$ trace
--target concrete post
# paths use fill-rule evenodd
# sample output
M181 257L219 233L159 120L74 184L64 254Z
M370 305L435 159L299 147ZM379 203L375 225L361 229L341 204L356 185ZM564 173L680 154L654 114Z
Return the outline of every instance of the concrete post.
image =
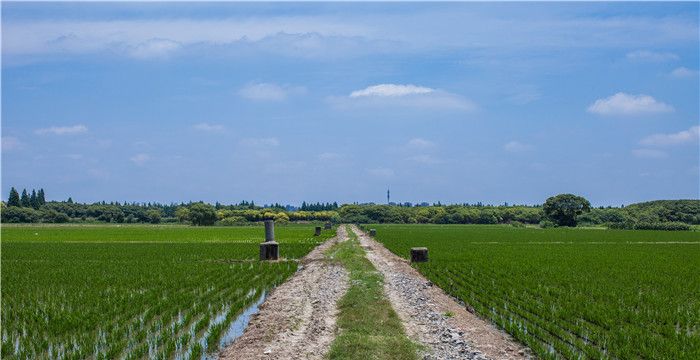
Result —
M264 221L265 229L265 241L268 242L273 241L275 240L274 233L274 221L272 220L266 220Z
M264 220L265 230L265 241L260 244L260 261L277 260L279 257L279 245L274 239L274 220Z
M372 237L376 236L376 229L370 229L369 235Z
M320 226L316 226L315 229L315 236L320 236L321 234L321 228Z
M267 241L260 244L260 260L262 261L273 260L277 260L279 256L279 246L277 242L273 241Z
M424 247L418 247L416 248L411 248L411 262L427 262L428 260L428 249Z

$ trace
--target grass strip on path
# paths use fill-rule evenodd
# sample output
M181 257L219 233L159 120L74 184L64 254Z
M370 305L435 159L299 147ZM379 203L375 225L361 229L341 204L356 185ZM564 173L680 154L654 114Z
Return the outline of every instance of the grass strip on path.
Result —
M352 230L346 227L349 240L337 244L328 250L327 254L329 258L340 263L348 270L350 278L350 287L344 297L339 300L338 305L339 313L337 322L340 332L332 344L329 354L329 359L400 359L404 360L417 359L417 346L406 336L400 319L385 296L383 290L383 277L367 259L356 235Z

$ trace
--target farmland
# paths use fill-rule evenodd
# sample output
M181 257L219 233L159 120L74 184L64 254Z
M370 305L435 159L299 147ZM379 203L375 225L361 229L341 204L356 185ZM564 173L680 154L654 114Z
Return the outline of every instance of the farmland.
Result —
M377 239L393 252L406 259L412 246L425 246L429 248L430 262L415 265L420 272L451 295L465 302L479 315L490 320L530 347L537 356L544 358L649 358L698 359L700 353L700 232L682 232L515 228L504 226L420 225L370 225L377 230Z
M241 311L260 300L267 291L284 281L297 270L297 259L303 256L318 244L334 235L334 231L324 231L320 237L313 237L313 225L279 226L275 229L283 261L267 263L257 261L259 242L265 237L262 227L103 226L2 226L2 358L199 358L202 354L216 350L230 338L231 325Z

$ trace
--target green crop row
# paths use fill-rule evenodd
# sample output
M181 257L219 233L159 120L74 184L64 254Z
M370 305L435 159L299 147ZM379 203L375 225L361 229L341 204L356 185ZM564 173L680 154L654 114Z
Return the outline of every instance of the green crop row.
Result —
M237 316L270 289L284 281L298 269L296 259L303 256L319 243L334 235L335 231L324 231L321 237L313 237L313 226L277 227L276 232L283 260L278 262L261 262L257 260L259 242L265 237L262 228L227 228L204 231L182 227L93 227L2 227L2 358L15 359L49 358L80 359L198 358L217 349L221 339Z
M407 259L411 247L424 246L429 248L430 262L415 265L420 272L451 295L464 301L481 316L490 320L530 347L538 357L558 359L650 358L661 359L700 359L700 232L628 231L567 229L523 229L499 226L370 225L377 230L377 239L395 253Z

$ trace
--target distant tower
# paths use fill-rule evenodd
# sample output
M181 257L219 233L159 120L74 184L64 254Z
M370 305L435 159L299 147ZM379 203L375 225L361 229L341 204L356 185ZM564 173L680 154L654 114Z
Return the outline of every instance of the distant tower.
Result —
M388 186L387 191L387 204L390 204L390 191Z

